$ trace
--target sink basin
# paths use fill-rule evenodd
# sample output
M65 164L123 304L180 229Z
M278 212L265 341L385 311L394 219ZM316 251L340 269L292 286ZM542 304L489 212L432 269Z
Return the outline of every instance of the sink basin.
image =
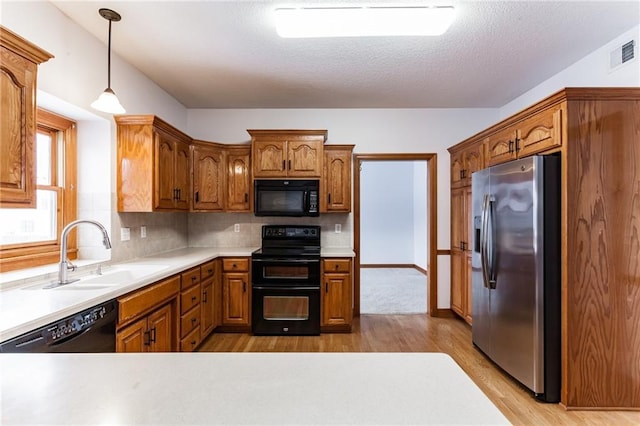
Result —
M41 284L25 288L29 290L50 289L55 290L96 290L109 288L127 284L133 281L139 280L147 276L155 274L169 267L165 265L149 264L122 264L103 268L101 276L93 274L82 277L77 281L67 284L53 287L51 283L45 284Z

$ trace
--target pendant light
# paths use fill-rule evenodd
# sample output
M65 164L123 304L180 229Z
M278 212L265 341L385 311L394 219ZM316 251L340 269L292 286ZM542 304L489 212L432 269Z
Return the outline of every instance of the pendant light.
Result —
M103 112L115 114L124 114L126 111L120 103L110 86L111 58L111 27L112 21L121 21L121 15L110 9L104 8L100 8L99 13L101 16L109 21L108 46L108 83L107 87L101 95L91 105L92 108Z

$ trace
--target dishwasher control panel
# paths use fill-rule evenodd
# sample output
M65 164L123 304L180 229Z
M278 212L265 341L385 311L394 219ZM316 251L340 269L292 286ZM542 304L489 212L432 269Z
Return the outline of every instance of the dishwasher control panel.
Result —
M63 319L0 344L0 352L113 352L115 348L115 326L117 315L117 301L112 300Z

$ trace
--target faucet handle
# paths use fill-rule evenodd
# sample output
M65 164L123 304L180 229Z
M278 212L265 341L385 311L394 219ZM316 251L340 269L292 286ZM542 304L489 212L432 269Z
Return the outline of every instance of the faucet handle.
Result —
M67 259L67 270L72 272L76 270L77 267L71 261Z

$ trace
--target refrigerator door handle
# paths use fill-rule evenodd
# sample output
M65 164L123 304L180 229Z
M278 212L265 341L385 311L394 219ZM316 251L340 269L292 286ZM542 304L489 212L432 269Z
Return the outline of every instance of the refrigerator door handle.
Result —
M481 265L483 281L483 285L485 288L489 288L489 275L487 259L487 243L488 221L488 213L489 195L484 193L483 198L481 214L480 243L480 251Z
M496 287L497 276L496 271L496 239L494 219L494 215L493 213L495 201L495 197L487 195L487 237L485 237L486 243L486 250L488 261L488 288L495 289Z

